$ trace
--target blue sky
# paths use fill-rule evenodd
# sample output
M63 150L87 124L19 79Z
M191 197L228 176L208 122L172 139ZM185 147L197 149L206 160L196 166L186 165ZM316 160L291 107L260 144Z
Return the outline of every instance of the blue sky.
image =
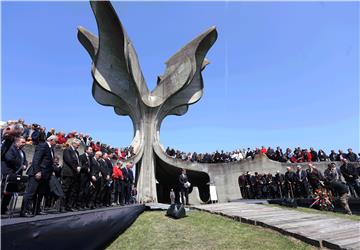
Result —
M156 85L156 76L164 73L166 60L189 41L213 25L217 27L219 38L206 57L212 62L203 73L205 89L203 99L190 107L188 113L181 117L170 116L165 119L161 128L161 141L163 145L186 151L211 152L220 149L229 150L256 146L309 147L322 148L326 150L352 147L355 152L359 151L359 2L279 2L275 3L247 2L113 2L114 6L137 51L145 78L150 89ZM112 108L98 105L91 95L92 78L90 72L91 60L76 38L76 27L80 25L97 34L95 19L88 2L2 2L1 38L2 46L2 94L2 120L15 119L22 117L28 122L36 122L43 125L48 129L52 127L68 132L74 129L91 134L94 138L116 146L126 146L131 142L133 134L130 118L115 115Z

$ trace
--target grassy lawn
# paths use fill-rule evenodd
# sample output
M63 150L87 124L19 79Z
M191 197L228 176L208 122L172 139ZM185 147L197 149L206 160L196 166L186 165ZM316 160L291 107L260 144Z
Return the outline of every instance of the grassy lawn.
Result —
M134 224L110 245L107 249L195 249L199 250L208 249L316 249L314 247L271 230L241 223L222 216L209 214L209 213L191 210L187 213L187 217L177 220L166 217L164 211L143 212L134 223Z
M275 207L289 210L293 210L301 212L310 213L321 214L346 219L357 221L360 221L360 216L358 215L352 215L350 216L340 212L324 211L319 210L311 208L300 207L294 208L287 207L274 204L266 204L266 206L271 206Z

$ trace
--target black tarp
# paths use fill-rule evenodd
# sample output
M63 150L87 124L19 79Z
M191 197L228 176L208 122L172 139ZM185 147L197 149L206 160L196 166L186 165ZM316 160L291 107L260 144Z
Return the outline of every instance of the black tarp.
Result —
M71 213L52 215L38 216L31 218L15 218L2 220L1 233L1 249L45 249L49 250L64 249L77 249L75 250L103 249L107 246L129 227L145 209L145 205L133 205L128 206Z

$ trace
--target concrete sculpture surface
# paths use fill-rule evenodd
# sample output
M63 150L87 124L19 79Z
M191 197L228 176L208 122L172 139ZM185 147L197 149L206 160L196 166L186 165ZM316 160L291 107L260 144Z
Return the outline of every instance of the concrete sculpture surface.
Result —
M130 117L133 123L134 131L134 137L132 143L136 155L133 161L139 165L137 188L138 192L138 198L140 202L157 202L157 196L155 176L155 153L161 154L159 133L161 124L164 118L169 115L183 115L188 111L188 106L197 102L203 95L203 81L201 73L209 61L204 57L217 38L216 28L212 27L191 41L171 57L166 63L166 70L164 74L158 77L157 85L154 90L149 91L144 79L135 50L113 7L109 1L91 1L90 4L96 19L99 38L82 27L78 27L78 38L89 54L93 62L91 71L93 79L92 92L94 99L100 104L113 107L116 114Z

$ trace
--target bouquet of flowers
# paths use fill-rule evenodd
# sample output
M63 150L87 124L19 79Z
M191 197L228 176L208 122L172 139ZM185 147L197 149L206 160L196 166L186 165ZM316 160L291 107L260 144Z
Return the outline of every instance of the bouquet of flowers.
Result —
M331 192L328 190L324 188L318 188L320 189L316 189L314 193L314 201L310 206L310 208L314 206L314 205L318 205L319 209L322 210L333 210L334 208L333 204L334 198Z

